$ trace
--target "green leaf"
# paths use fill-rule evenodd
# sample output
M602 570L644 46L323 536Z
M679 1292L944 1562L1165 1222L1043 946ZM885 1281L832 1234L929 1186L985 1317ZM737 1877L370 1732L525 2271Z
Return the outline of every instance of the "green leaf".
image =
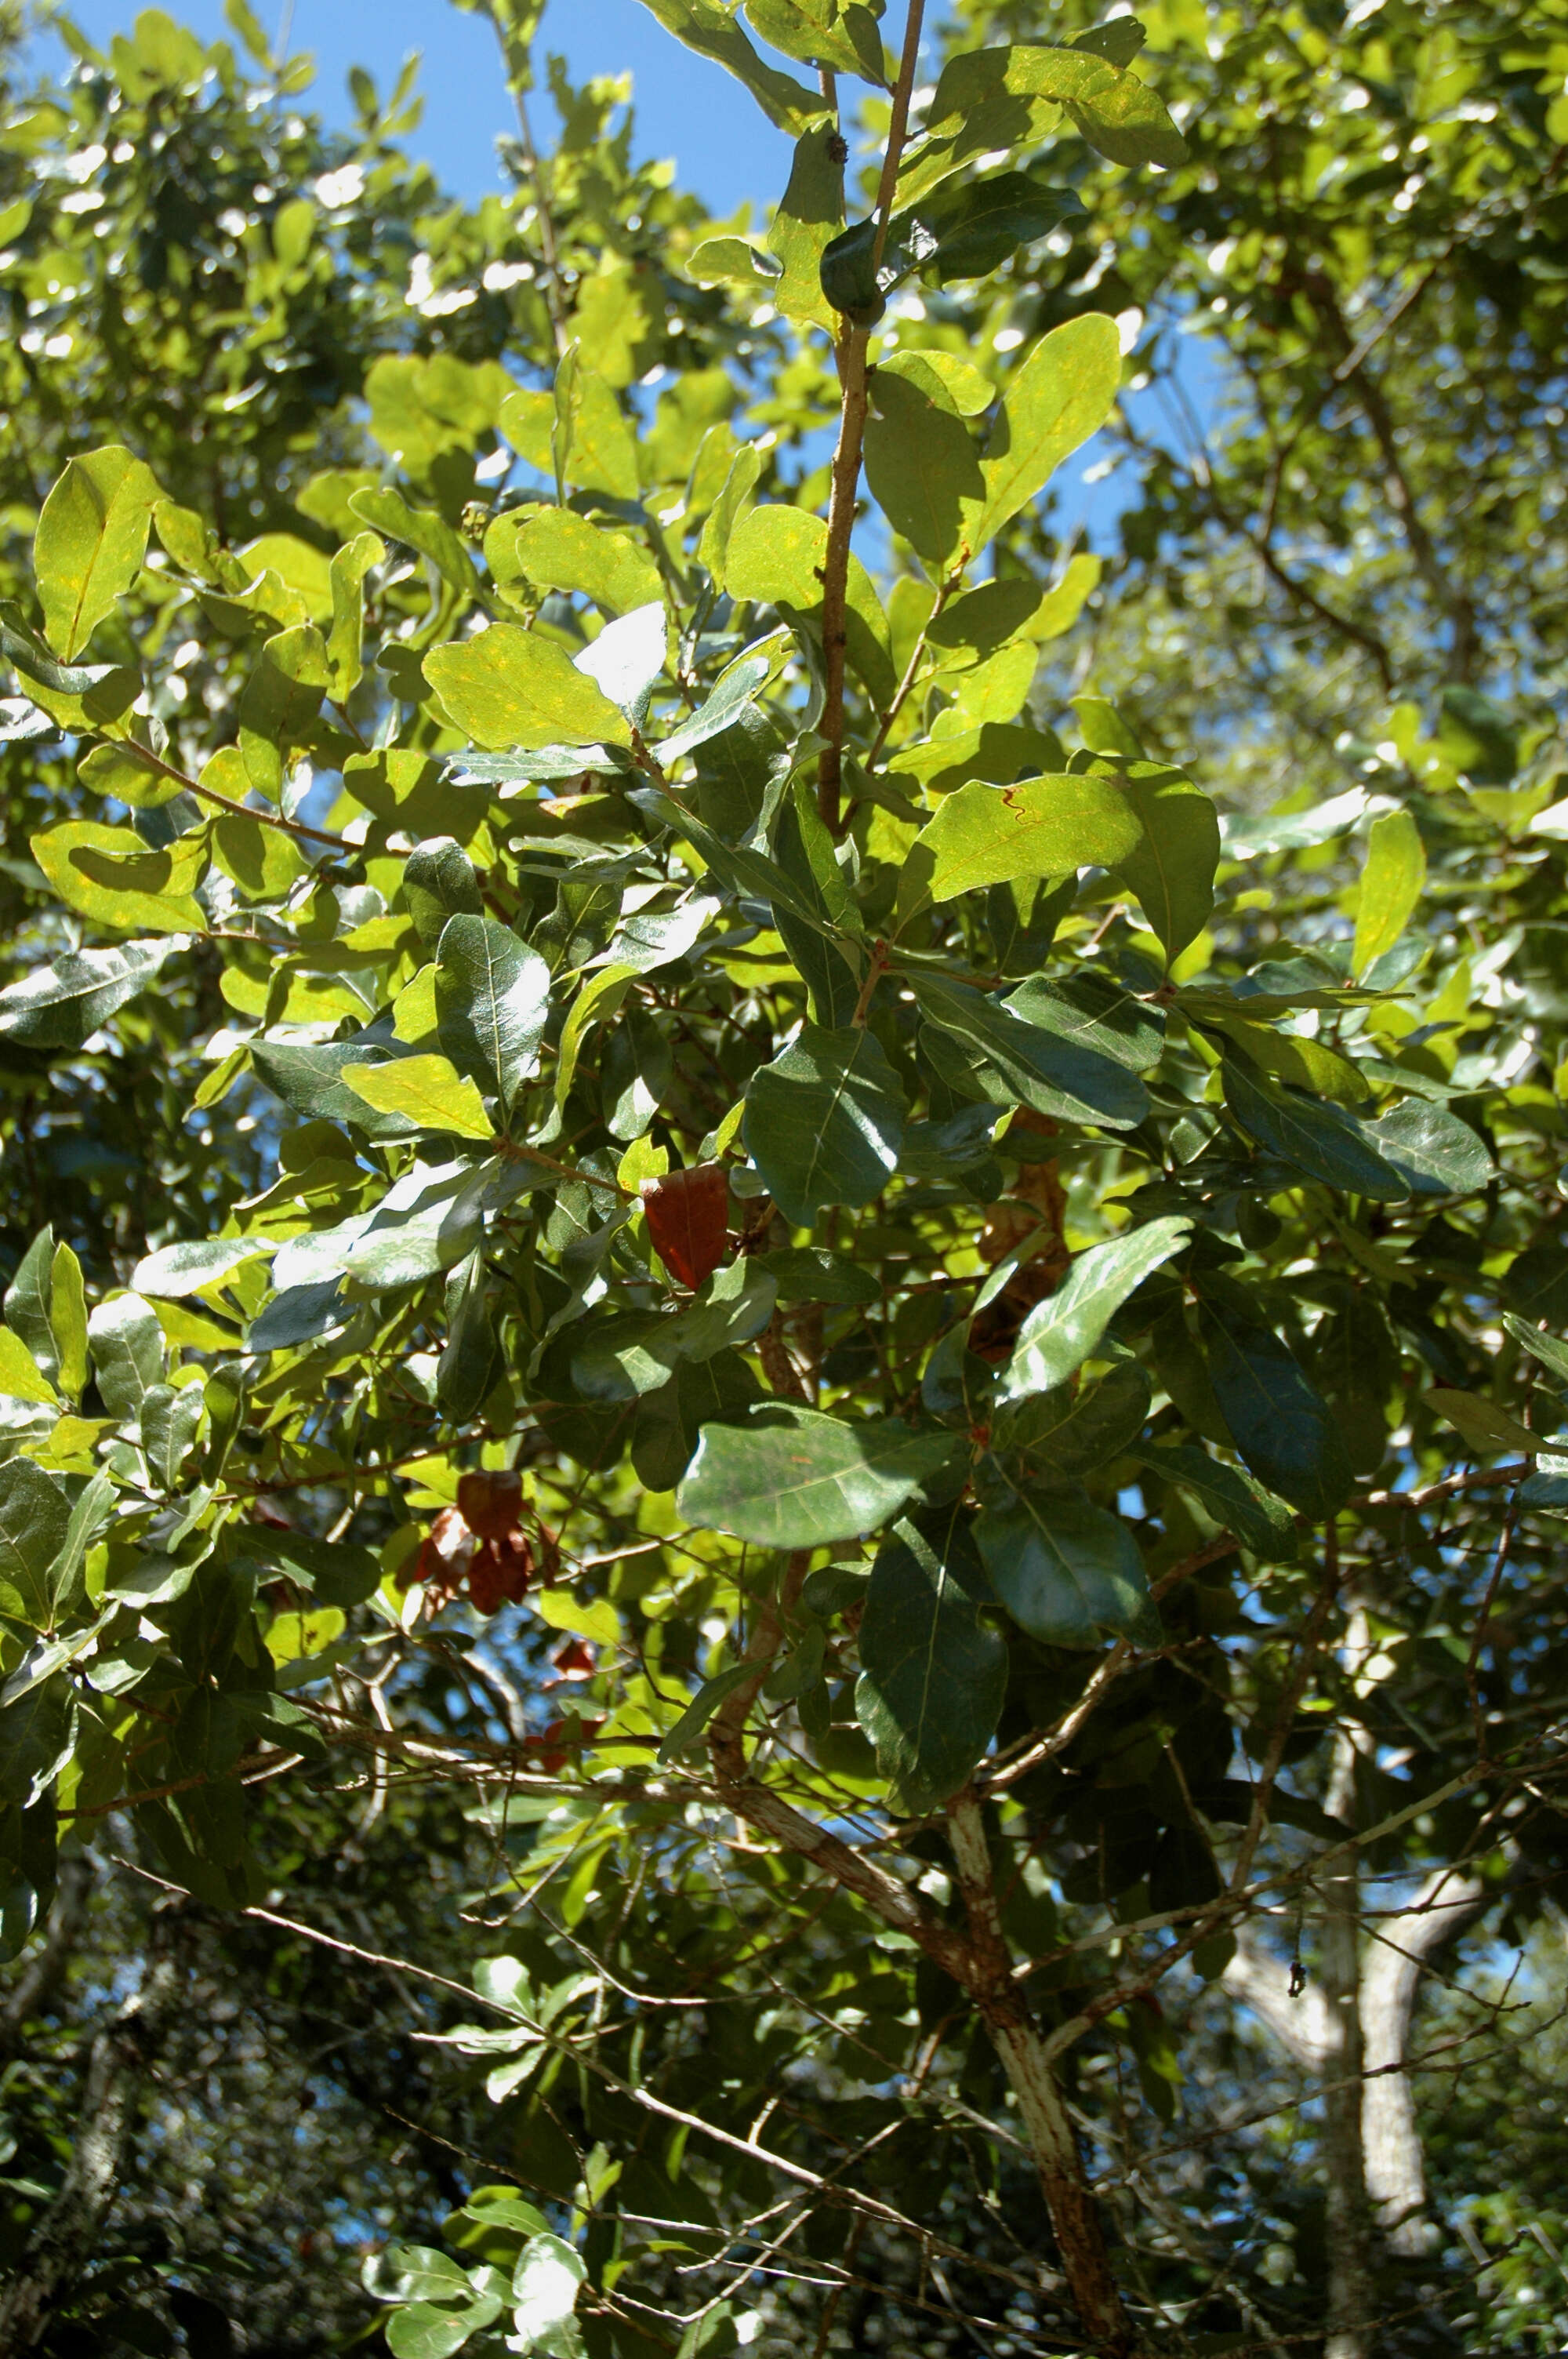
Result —
M368 532L356 535L335 552L330 561L329 580L331 606L331 625L327 643L330 694L340 705L348 700L362 677L362 640L364 612L363 582L369 571L385 561L386 547L376 534Z
M927 114L927 136L907 155L896 196L900 204L911 203L968 162L990 151L1032 147L1054 126L1056 106L1064 106L1083 135L1103 156L1124 164L1155 163L1168 168L1184 158L1186 147L1162 104L1108 54L1097 55L1076 43L1071 49L1022 44L965 51L947 60Z
M274 1526L251 1527L245 1534L245 1553L258 1555L264 1562L283 1567L327 1607L345 1610L373 1596L381 1578L381 1562L374 1549L352 1543L325 1540L294 1529Z
M222 1281L250 1260L275 1252L276 1240L265 1234L220 1238L182 1240L144 1257L134 1268L131 1280L136 1291L167 1299L189 1297Z
M251 787L272 800L279 798L286 770L294 755L311 742L319 721L322 699L331 681L326 643L316 626L306 624L284 631L268 639L240 698L238 744Z
M1150 1111L1147 1091L1120 1058L1108 1057L1074 1037L1072 1028L1056 1029L1054 1006L1041 1007L1054 1018L1048 1026L1025 1020L1010 1004L944 977L920 973L913 981L925 1020L921 1049L959 1093L1004 1104L1024 1104L1054 1119L1125 1129L1135 1128Z
M258 1075L286 1103L308 1119L353 1123L377 1139L406 1139L415 1136L418 1126L412 1117L400 1114L375 1114L363 1099L343 1083L342 1075L346 1065L399 1061L389 1051L389 1038L379 1026L374 1035L361 1034L346 1041L310 1046L260 1040L251 1045L251 1059Z
M1064 1384L1095 1350L1116 1311L1147 1277L1187 1245L1193 1225L1187 1219L1172 1217L1152 1221L1076 1256L1067 1276L1054 1295L1036 1305L1024 1322L1001 1383L1002 1397L1012 1400Z
M804 618L817 617L822 604L827 535L827 520L798 508L772 505L751 508L731 534L726 562L726 586L731 598L768 603ZM860 560L850 554L847 591L847 653L849 665L863 682L880 710L890 704L897 685L887 619L872 582Z
M404 1115L424 1131L489 1141L494 1132L473 1079L458 1072L446 1056L427 1054L404 1058L384 1064L347 1063L341 1068L341 1080L356 1098L381 1113Z
M820 292L829 310L858 326L875 326L886 310L884 288L892 282L895 267L891 262L879 266L876 255L877 219L871 215L847 227L825 245L817 271Z
M983 496L965 502L963 541L972 558L1042 490L1059 464L1104 424L1115 404L1122 373L1119 342L1114 321L1101 314L1086 313L1056 329L1041 340L1011 384L982 456Z
M1472 1392L1436 1386L1422 1396L1427 1405L1461 1434L1473 1451L1485 1457L1513 1450L1533 1455L1541 1446L1541 1440L1497 1403Z
M1141 837L1132 852L1112 864L1137 898L1149 923L1172 960L1200 933L1213 908L1213 884L1221 847L1217 813L1212 800L1184 777L1147 765L1133 764L1122 776L1122 790L1141 821Z
M856 75L880 85L885 82L883 52L877 23L884 0L744 0L745 12L758 36L784 53L808 63Z
M544 960L506 928L489 916L460 914L449 919L438 940L435 997L441 1044L458 1070L499 1099L503 1115L510 1110L523 1083L534 1071L549 1007L550 974Z
M51 1322L52 1269L55 1248L52 1228L44 1227L29 1244L3 1298L6 1323L24 1344L34 1364L50 1380L59 1375L59 1354Z
M1028 1453L1032 1473L1052 1483L1072 1482L1126 1451L1136 1440L1148 1416L1152 1397L1151 1378L1139 1362L1127 1360L1112 1367L1098 1381L1025 1397L1021 1402L1000 1404L991 1424L997 1447Z
M569 509L556 507L502 516L491 525L485 535L483 554L499 588L520 601L541 590L583 592L617 616L662 598L660 571L646 550L628 535L597 524Z
M1242 1128L1267 1149L1311 1178L1328 1186L1383 1201L1401 1201L1411 1192L1408 1179L1378 1151L1368 1129L1343 1109L1296 1091L1267 1085L1260 1075L1249 1073L1238 1058L1227 1055L1221 1061L1226 1104Z
M162 1330L153 1307L136 1292L124 1290L98 1303L89 1319L89 1336L98 1390L110 1415L123 1425L135 1428L148 1393L166 1380L166 1353Z
M743 82L773 124L795 138L831 112L823 98L770 64L764 63L721 0L643 0L662 25L695 52L709 58Z
M478 594L481 582L469 551L459 534L436 510L413 509L395 488L384 486L358 489L350 495L348 505L352 513L387 538L412 548L427 559L455 589L470 598Z
M70 952L0 989L0 1038L27 1048L76 1049L157 977L175 945L167 939L131 941L120 946Z
M387 2319L384 2336L395 2359L450 2359L481 2328L500 2313L501 2305L498 2299L492 2305L478 2306L455 2311L421 2301L394 2310Z
M956 279L988 277L1021 245L1033 242L1081 208L1068 190L1045 185L1023 172L1010 171L965 184L955 196L938 208L921 208L920 222L935 239L935 249L920 257L921 273L945 287ZM891 243L903 245L895 223Z
M560 744L630 745L631 734L626 719L595 682L576 667L560 645L510 623L494 624L475 637L436 648L423 658L424 674L458 727L481 746L498 750Z
M686 275L699 286L736 285L756 296L773 298L782 283L778 266L746 238L737 235L722 235L703 240L694 246L685 264Z
M449 919L457 915L483 916L483 903L474 868L466 853L449 836L437 836L417 844L407 859L404 874L404 896L422 943L427 951L436 951Z
M1217 1523L1231 1531L1239 1542L1263 1563L1292 1561L1297 1551L1294 1518L1286 1506L1242 1469L1236 1468L1194 1446L1160 1444L1132 1453L1149 1472L1194 1494Z
M1383 1159L1408 1182L1411 1195L1474 1194L1490 1184L1496 1169L1484 1142L1469 1125L1443 1105L1413 1100L1407 1100L1362 1128Z
M0 1610L42 1630L52 1626L57 1603L50 1573L67 1541L71 1509L60 1486L30 1458L14 1457L0 1462Z
M572 2316L579 2290L588 2276L585 2262L575 2247L553 2233L534 2235L515 2262L512 2286L515 2327L525 2348L557 2334Z
M906 916L931 901L945 902L970 891L1021 879L1064 877L1087 865L1121 867L1141 842L1142 818L1127 794L1112 780L1084 775L1059 774L1028 778L1006 788L973 782L946 796L937 812L914 841L900 884L898 909Z
M1075 1490L1023 1488L1014 1482L993 1458L986 1460L977 1479L982 1503L974 1528L975 1540L1000 1601L1027 1634L1049 1645L1076 1648L1092 1647L1102 1630L1157 1644L1159 1625L1137 1544L1126 1525Z
M1392 949L1401 937L1420 898L1425 882L1426 860L1420 832L1410 811L1385 812L1371 823L1358 899L1352 959L1353 973L1360 979L1375 960Z
M133 830L91 821L67 821L31 839L32 853L60 901L101 924L128 931L141 929L174 934L204 933L207 918L190 892L207 863L206 841L201 834L178 839L167 849L153 849Z
M835 126L827 123L805 132L796 143L789 179L768 232L768 248L783 266L782 275L766 286L766 296L781 315L836 334L838 321L822 291L819 276L824 249L843 226L844 174L828 151Z
M1093 970L1082 969L1058 978L1034 975L1009 994L1005 1004L1024 1019L1141 1074L1158 1064L1166 1038L1164 1011Z
M134 809L154 809L167 803L184 791L179 779L157 767L146 752L131 738L97 746L78 764L78 780L95 794L122 802Z
M677 1494L677 1512L690 1523L723 1530L759 1545L795 1549L864 1536L899 1514L924 1479L946 1464L956 1448L951 1437L917 1433L892 1419L844 1419L772 1401L758 1407L745 1423L704 1426L696 1457Z
M790 1048L754 1073L747 1086L742 1133L749 1154L787 1221L796 1226L810 1226L822 1208L830 1204L860 1205L880 1193L896 1168L907 1107L903 1084L871 1031L851 1027L829 1031L808 1022Z
M906 1808L921 1812L937 1808L964 1784L995 1733L1006 1690L1008 1651L1004 1638L986 1624L978 1609L992 1593L965 1511L956 1506L919 1526L905 1520L881 1547L873 1564L858 1639L861 1669L855 1693L857 1716L877 1751L879 1770L897 1785Z
M996 397L996 386L965 358L936 347L912 348L886 352L877 362L877 375L903 376L945 410L962 418L976 417L991 407ZM1015 584L1008 586L1035 589L1039 585ZM993 583L983 586L993 589L1000 585Z
M1505 1311L1502 1315L1502 1323L1509 1333L1556 1376L1568 1385L1568 1344L1556 1337L1544 1333L1510 1312Z
M767 678L771 668L767 657L754 656L738 661L719 678L707 700L687 722L660 743L657 749L662 765L666 766L688 755L732 727L745 711L753 708L756 690Z
M1353 1486L1353 1473L1338 1428L1327 1403L1307 1378L1285 1342L1237 1307L1205 1299L1201 1309L1202 1339L1215 1397L1239 1455L1260 1483L1314 1520L1322 1521L1342 1507Z
M202 1386L199 1384L178 1387L166 1384L151 1387L143 1402L140 1419L140 1438L153 1486L168 1494L177 1486L180 1469L200 1428L204 1408Z
M114 445L71 459L43 504L35 541L35 573L49 645L69 663L86 647L95 628L135 581L145 557L153 506L162 495L150 469L124 446Z
M749 1661L730 1666L705 1680L665 1736L655 1755L660 1766L667 1766L697 1749L709 1720L728 1696L758 1675L758 1666Z
M964 421L947 407L939 406L905 375L878 369L871 374L871 408L864 432L864 454L868 485L892 526L938 574L946 571L963 542L965 516L985 497L979 449Z
M883 1289L875 1275L846 1256L812 1248L782 1248L757 1257L758 1265L774 1277L780 1304L804 1301L867 1305L881 1300Z
M62 1243L56 1247L51 1259L49 1322L58 1356L58 1381L62 1390L73 1400L78 1399L85 1386L88 1374L87 1302L81 1267L78 1256L69 1245Z
M711 1274L690 1303L674 1315L633 1310L573 1328L568 1356L572 1385L582 1398L621 1402L661 1389L683 1363L700 1363L734 1345L752 1340L769 1322L776 1299L772 1277L750 1257Z
M1186 158L1188 149L1165 107L1153 92L1130 74L1121 73L1115 82L1081 99L1066 102L1066 112L1091 147L1108 160L1129 168L1153 164L1168 170Z
M697 552L699 563L708 570L719 590L726 589L729 548L735 527L750 508L762 462L753 444L743 444L732 461L723 486L703 527Z
M452 1423L464 1423L477 1417L499 1373L499 1345L482 1253L475 1249L449 1273L444 1305L447 1337L437 1368L437 1397L440 1407Z

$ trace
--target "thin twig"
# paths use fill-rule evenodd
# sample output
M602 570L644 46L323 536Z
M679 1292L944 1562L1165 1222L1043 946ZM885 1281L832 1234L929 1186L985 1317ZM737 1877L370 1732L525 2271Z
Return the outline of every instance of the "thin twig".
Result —
M827 691L820 728L825 741L818 763L818 809L825 824L837 835L842 832L840 816L849 568L869 394L867 363L870 328L846 321L836 350L842 397L838 435L832 463L827 539L823 570L823 635ZM872 259L873 272L882 260L907 128L908 114L918 59L925 0L910 0L903 54L879 189Z

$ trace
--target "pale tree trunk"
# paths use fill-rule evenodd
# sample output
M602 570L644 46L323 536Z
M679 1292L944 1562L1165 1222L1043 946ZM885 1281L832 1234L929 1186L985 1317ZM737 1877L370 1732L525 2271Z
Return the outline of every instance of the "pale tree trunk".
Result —
M58 2193L40 2221L0 2296L0 2354L23 2354L37 2347L52 2326L61 2304L78 2288L92 2256L114 2199L146 2076L172 2020L184 1977L173 1953L173 1924L168 1912L155 1915L142 1986L92 2042L70 2161Z
M1419 1982L1429 1961L1480 1911L1487 1890L1479 1879L1448 1868L1431 1874L1411 1907L1380 1924L1362 1971L1360 2006L1367 2072L1361 2115L1367 2190L1390 2251L1411 2257L1429 2249L1436 2232L1427 2216L1423 2158L1405 2060Z
M1367 2185L1362 2115L1365 2061L1360 2001L1358 1854L1347 1851L1325 1882L1321 1957L1325 2050L1323 2060L1328 2288L1325 2359L1371 2359L1375 2340L1376 2291L1372 2264L1371 2213ZM1357 1748L1352 1733L1341 1730L1335 1741L1335 1762L1326 1805L1329 1815L1354 1826Z
M1422 2153L1407 2064L1413 2013L1422 1973L1434 1957L1479 1912L1487 1889L1478 1879L1447 1867L1433 1872L1410 1907L1376 1922L1363 1951L1357 1939L1355 1871L1328 1884L1321 1974L1291 1997L1288 1969L1242 1934L1237 1954L1225 1973L1226 1986L1279 2038L1308 2080L1325 2088L1325 2158L1328 2175L1329 2339L1325 2350L1335 2359L1364 2359L1374 2351L1379 2252L1417 2256L1431 2244ZM1336 1817L1347 1818L1354 1808L1350 1774L1340 1758L1329 1803Z

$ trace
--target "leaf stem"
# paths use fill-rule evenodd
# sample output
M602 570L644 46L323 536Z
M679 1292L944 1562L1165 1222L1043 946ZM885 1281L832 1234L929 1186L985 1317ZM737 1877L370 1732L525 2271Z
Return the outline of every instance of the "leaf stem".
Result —
M191 777L166 762L143 745L133 742L133 750L137 757L197 797L234 816L246 818L298 838L317 842L340 850L353 850L345 838L261 808L243 804Z
M841 792L848 577L869 392L867 357L871 328L845 321L836 350L841 397L838 437L832 463L827 541L823 571L823 634L827 682L821 733L826 741L818 763L818 810L825 825L837 836L841 834ZM910 0L902 58L878 193L872 266L880 265L885 248L917 65L925 0Z
M903 676L885 713L881 716L881 725L867 757L867 770L873 769L889 735L914 684L917 669L925 652L929 633L962 581L962 565L938 583L932 609L917 636Z

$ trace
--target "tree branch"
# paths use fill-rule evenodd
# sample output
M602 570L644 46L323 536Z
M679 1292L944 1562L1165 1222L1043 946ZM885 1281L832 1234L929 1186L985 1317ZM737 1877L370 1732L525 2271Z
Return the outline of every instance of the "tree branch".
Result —
M841 397L838 435L832 463L827 539L823 573L823 637L827 682L821 733L825 740L818 765L818 809L825 824L836 834L841 832L840 820L849 562L869 397L867 365L870 328L846 321L836 347ZM917 63L925 0L909 0L903 48L879 189L872 267L881 262L907 129L908 113Z

